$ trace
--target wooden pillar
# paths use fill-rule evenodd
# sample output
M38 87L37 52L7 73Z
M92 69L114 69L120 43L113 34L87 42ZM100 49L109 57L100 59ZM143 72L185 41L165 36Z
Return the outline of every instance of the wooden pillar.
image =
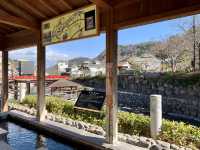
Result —
M18 82L16 81L14 81L14 99L17 100L18 100L18 91L19 93L18 88Z
M37 120L40 121L44 120L45 118L46 112L45 93L45 46L42 45L41 32L38 36L37 51Z
M1 112L7 112L8 110L8 51L2 51L2 95L1 108Z
M117 121L117 110L118 106L117 95L117 51L117 32L113 27L113 14L112 9L109 9L106 21L107 22L106 25L106 124L107 122L106 129L106 141L111 144L115 144L117 141L117 134L118 130Z
M26 84L26 95L30 95L30 84L32 83L28 82Z

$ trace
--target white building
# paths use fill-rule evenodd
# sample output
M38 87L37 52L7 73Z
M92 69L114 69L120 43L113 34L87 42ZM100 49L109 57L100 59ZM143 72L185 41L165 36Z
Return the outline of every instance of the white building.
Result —
M105 64L101 63L95 64L97 63L84 63L79 66L75 66L75 65L71 67L71 76L75 78L81 77L85 77L87 76L92 77L100 75L105 75L106 71L105 66Z
M119 62L118 67L119 70L127 70L131 69L131 64L129 62L125 61L121 62Z
M90 68L90 76L94 77L93 76L105 75L106 71L105 64L90 64L91 65L88 65L89 70Z
M55 65L48 68L46 70L47 73L45 74L50 75L60 75L67 72L68 67L69 69L68 62L66 61L61 61L59 62Z
M141 69L142 70L150 72L160 72L161 68L161 61L154 56L150 54L145 54L140 57L135 57L133 58L134 62L133 62L134 64L139 66Z
M58 67L58 72L62 72L60 73L65 72L67 71L65 70L69 67L67 61L60 61L60 63L59 61L57 65Z

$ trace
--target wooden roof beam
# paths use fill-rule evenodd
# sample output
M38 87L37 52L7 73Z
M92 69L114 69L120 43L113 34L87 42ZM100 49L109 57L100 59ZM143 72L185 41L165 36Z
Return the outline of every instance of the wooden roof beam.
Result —
M54 14L57 15L59 14L56 9L55 9L51 6L44 0L39 0L40 3L50 11Z
M39 23L28 21L24 19L10 15L0 15L0 23L2 23L10 25L17 27L19 27L27 29L34 31L39 31L40 27Z
M124 0L114 6L115 9L118 8L126 6L137 2L140 2L140 0Z
M104 0L88 0L91 2L95 4L100 7L107 9L112 9L112 7L109 3Z
M22 9L21 9L9 1L9 2L6 0L0 2L1 9L2 9L9 13L10 14L12 14L16 16L19 16L26 19L26 20L35 21L37 21L35 20L37 19L32 16L27 12Z
M193 15L200 13L200 2L197 6L197 4L192 6L184 7L170 10L161 12L155 14L151 14L147 16L141 16L137 18L133 18L128 20L124 20L119 22L115 22L114 24L114 28L117 29L121 29L129 27L133 27L141 25L149 24L150 23L154 23L156 22L168 20L177 18L182 17ZM117 10L116 11L117 13Z
M9 34L7 34L7 35L3 37L4 43L4 50L8 50L8 51L17 49L29 47L34 46L37 44L37 34L34 34L33 32L26 30L23 30ZM1 41L1 37L0 39ZM1 47L1 43L0 45Z
M74 8L68 3L68 2L64 0L60 0L61 3L67 8L71 10Z
M17 3L21 3L23 5L25 5L23 6L27 8L35 14L41 17L42 18L47 18L47 16L38 10L34 7L28 2L25 0L21 1L23 0L19 1L19 2L17 0Z

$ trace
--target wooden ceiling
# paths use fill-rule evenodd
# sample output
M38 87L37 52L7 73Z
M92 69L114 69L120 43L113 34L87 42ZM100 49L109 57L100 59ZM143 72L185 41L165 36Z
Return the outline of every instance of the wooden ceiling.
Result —
M144 24L150 23L158 21L170 19L182 16L192 15L200 12L200 0L0 0L0 37L4 44L3 49L9 50L11 49L34 45L36 41L35 31L40 30L40 26L42 21L47 20L51 18L70 11L93 3L97 5L100 9L100 21L101 31L105 30L105 25L106 9L112 9L114 13L113 23L114 28L118 29Z

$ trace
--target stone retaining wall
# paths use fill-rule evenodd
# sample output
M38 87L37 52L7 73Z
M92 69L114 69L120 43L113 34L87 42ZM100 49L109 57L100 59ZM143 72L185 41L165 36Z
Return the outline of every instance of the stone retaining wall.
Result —
M119 105L120 107L129 111L140 112L145 113L149 113L149 96L152 94L161 94L163 98L162 104L163 106L163 113L168 114L174 114L178 116L190 117L194 119L200 119L200 87L199 83L186 86L183 79L178 85L176 79L170 83L153 78L135 77L131 75L122 75L118 77L118 91L119 89L118 95ZM105 79L98 80L100 79L91 79L93 80L77 81L88 86L93 87L99 89L105 89Z

